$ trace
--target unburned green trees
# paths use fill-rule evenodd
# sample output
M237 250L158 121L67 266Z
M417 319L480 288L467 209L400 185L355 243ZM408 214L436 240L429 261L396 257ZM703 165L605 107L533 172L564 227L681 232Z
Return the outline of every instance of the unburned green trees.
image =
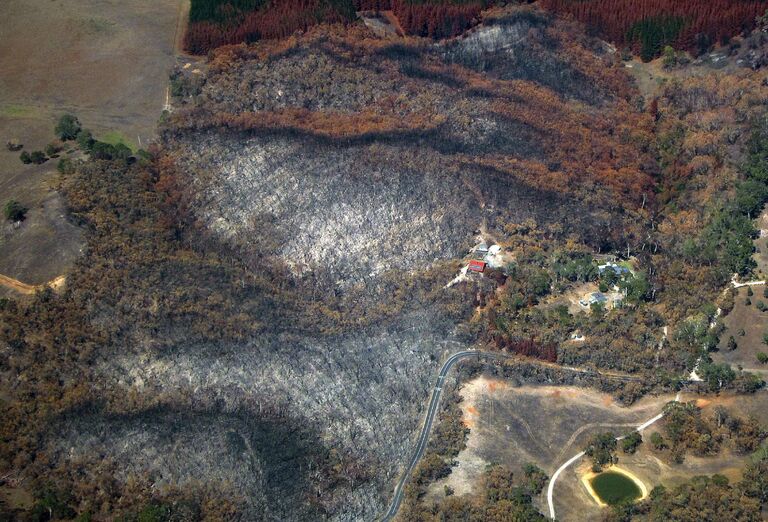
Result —
M11 221L21 221L25 219L27 210L29 210L16 200L10 200L6 202L3 210L5 218Z
M74 140L81 129L81 125L78 119L73 114L64 114L59 119L54 129L57 136L63 141Z

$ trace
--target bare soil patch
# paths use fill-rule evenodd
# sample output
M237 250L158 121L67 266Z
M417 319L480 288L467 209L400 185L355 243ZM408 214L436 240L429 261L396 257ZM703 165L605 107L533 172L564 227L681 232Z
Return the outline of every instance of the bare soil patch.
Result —
M472 494L488 464L495 463L503 464L519 474L526 463L534 463L551 475L562 463L582 449L589 437L598 432L611 431L618 435L628 432L636 426L659 413L672 396L647 397L628 408L620 406L609 395L592 390L568 386L532 386L512 387L506 381L480 376L464 384L461 391L464 418L471 420L467 448L457 456L458 464L447 478L433 484L428 494L434 498L444 495L445 484L453 489L455 495ZM696 474L720 473L738 481L746 457L726 451L715 457L700 458L689 456L679 465L666 462L667 456L652 449L650 444L643 443L635 455L619 454L619 466L633 475L650 489L659 484L670 486L683 482ZM591 462L585 457L561 475L555 487L555 505L559 521L600 519L603 510L593 499L580 479L591 469ZM738 415L756 414L760 417L768 417L768 413L759 412L763 394L752 396L715 396L709 397L683 396L682 400L703 399L704 415L708 415L716 405L722 404ZM548 512L544 492L536 503L542 513ZM662 427L655 425L644 430L645 438Z

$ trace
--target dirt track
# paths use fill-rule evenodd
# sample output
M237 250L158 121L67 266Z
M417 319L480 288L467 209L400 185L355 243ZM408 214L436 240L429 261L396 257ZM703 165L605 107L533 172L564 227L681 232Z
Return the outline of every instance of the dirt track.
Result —
M66 277L62 275L42 285L30 285L4 275L0 274L0 285L25 295L29 295L33 294L37 291L49 286L55 290L62 286L65 283Z

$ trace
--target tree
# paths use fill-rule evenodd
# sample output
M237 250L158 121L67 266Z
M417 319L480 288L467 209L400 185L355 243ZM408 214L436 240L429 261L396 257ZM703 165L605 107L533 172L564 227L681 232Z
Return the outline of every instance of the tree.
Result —
M78 133L81 129L81 125L78 119L73 114L64 114L59 119L54 129L56 134L62 141L73 140L76 138Z
M21 221L25 219L26 213L28 209L21 204L15 200L10 200L5 204L4 211L4 215L7 220L14 221Z
M650 285L646 275L642 272L637 272L632 276L628 277L621 281L619 286L626 291L626 297L628 301L635 303L645 300L648 296Z
M25 164L29 164L32 162L30 154L26 151L22 151L20 155L20 161Z
M132 154L132 150L129 147L122 143L118 143L113 146L113 157L116 159L120 159L125 160L129 159Z
M524 467L524 474L526 481L523 485L529 496L534 496L540 494L549 478L543 470L534 464L528 462Z
M586 455L592 458L596 468L599 468L606 464L610 464L614 462L614 454L617 444L617 442L614 434L610 432L599 433L590 438L587 446L585 450Z
M61 149L59 146L54 143L50 143L46 146L45 151L45 153L50 157L52 157L56 155Z
M76 138L76 142L79 148L85 152L90 152L92 148L95 141L93 135L91 131L87 129L82 129L77 133Z
M734 336L730 336L727 342L727 349L730 351L736 350L738 346L736 341L735 340Z
M720 364L702 361L699 368L703 380L707 382L708 386L711 391L717 391L723 388L727 388L736 378L736 373L728 364L724 363Z
M761 16L757 16L755 21L758 29L762 32L768 32L768 11L767 11Z
M638 446L643 442L641 434L637 431L633 431L624 438L621 442L623 452L629 454L634 454Z
M768 503L768 459L764 450L758 451L754 462L749 464L744 471L742 481L740 485L745 495L757 499L763 504Z
M650 442L655 450L661 450L667 447L666 443L662 435L658 432L653 432L650 437Z
M677 65L677 55L675 50L672 46L668 45L664 47L663 54L663 65L667 68L671 68Z
M39 164L41 164L48 160L44 152L42 151L36 150L38 151L33 151L30 155L30 159L32 163Z

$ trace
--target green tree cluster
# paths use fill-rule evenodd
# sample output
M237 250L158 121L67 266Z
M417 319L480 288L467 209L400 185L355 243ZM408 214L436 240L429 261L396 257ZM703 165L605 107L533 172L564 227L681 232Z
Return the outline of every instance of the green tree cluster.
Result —
M643 61L647 62L660 55L662 50L674 42L686 24L684 18L673 16L659 16L646 18L632 25L628 31L626 38L628 42L639 42L640 46L640 56Z
M7 201L4 207L3 212L6 220L15 221L21 221L25 219L26 215L28 209L17 201L12 199L12 200Z
M63 141L74 140L81 129L81 125L78 119L73 114L64 114L59 119L54 129L57 136Z
M595 470L598 471L605 465L614 463L615 457L615 451L617 447L617 441L615 435L611 432L605 432L596 434L590 438L585 449L586 455L592 458Z

